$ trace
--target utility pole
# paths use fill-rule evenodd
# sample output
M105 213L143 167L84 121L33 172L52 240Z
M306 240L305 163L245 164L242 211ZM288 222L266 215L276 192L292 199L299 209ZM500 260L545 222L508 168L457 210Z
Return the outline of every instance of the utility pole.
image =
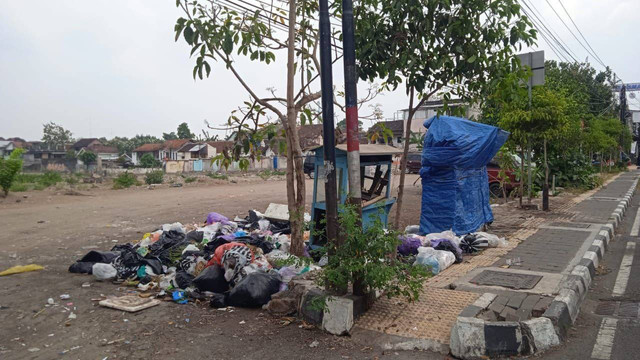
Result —
M349 194L347 202L356 208L360 221L361 227L362 209L361 181L360 166L359 143L358 108L357 99L357 73L355 61L355 46L354 25L353 4L352 0L342 0L342 6L343 54L344 70L346 113L347 155L349 189ZM353 289L354 295L364 295L366 291L361 275L354 274Z
M349 203L356 206L361 217L361 187L360 168L359 145L358 109L357 98L357 74L355 62L355 45L354 26L353 5L352 0L343 0L342 5L343 13L342 17L344 74L345 88L346 112L347 152L348 173L349 185Z
M320 58L321 88L322 96L321 101L322 107L323 129L324 173L322 177L325 182L326 222L326 232L329 251L334 246L338 246L338 241L337 232L338 228L337 217L337 194L335 160L335 137L334 126L333 91L330 28L328 5L328 0L319 0L320 52ZM329 256L333 255L329 252Z

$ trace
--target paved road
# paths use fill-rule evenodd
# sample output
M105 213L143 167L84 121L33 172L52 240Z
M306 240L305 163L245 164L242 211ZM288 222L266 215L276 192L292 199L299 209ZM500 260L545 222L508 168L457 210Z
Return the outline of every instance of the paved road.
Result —
M584 303L579 316L564 346L541 356L546 359L640 359L640 242L638 236L640 225L640 196L636 195L628 209L615 240L611 242L609 249Z

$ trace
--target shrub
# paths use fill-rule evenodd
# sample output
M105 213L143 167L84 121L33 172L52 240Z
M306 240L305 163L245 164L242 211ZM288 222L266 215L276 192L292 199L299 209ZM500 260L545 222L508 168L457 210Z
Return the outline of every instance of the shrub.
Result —
M160 184L163 182L164 174L162 170L158 170L156 171L152 171L146 174L145 178L145 182L148 184Z
M339 289L345 289L357 279L359 278L367 291L383 291L388 297L403 296L411 301L418 298L423 282L429 275L426 269L401 260L392 258L389 254L395 254L397 247L401 242L397 232L386 230L378 216L366 231L361 228L355 207L351 206L341 207L339 222L342 234L344 234L344 242L339 246L327 244L322 251L331 253L328 259L328 264L324 267L319 280L323 283L332 283Z
M184 181L186 182L184 183L191 183L196 181L198 179L195 177L186 177Z
M10 191L13 192L24 192L28 190L28 185L24 183L15 183L10 187Z
M0 186L4 192L4 196L6 197L13 184L16 179L16 177L22 168L23 162L21 156L24 150L19 148L14 150L13 150L11 154L8 159L0 158Z
M52 171L47 171L38 179L38 183L46 187L52 186L62 181L62 177L60 173Z
M133 185L138 185L140 184L138 180L137 179L136 175L128 172L124 172L117 176L114 180L113 190L114 189L119 189L128 188L132 186Z
M70 185L72 186L78 184L79 181L77 177L72 174L72 175L69 176L65 178L65 182Z
M145 168L152 168L159 167L163 164L159 160L155 159L151 153L145 153L140 159L140 165Z

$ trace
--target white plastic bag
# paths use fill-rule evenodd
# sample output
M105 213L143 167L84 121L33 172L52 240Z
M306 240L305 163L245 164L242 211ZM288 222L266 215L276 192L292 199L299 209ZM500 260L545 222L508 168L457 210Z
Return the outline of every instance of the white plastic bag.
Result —
M418 234L419 230L420 230L420 226L418 225L410 225L405 228L405 234Z
M173 230L185 233L185 229L183 225L179 222L175 222L177 223L170 224L166 224L162 225L162 231L169 231Z
M508 243L505 239L506 238L499 238L498 236L484 232L478 232L474 233L476 235L476 239L481 240L487 240L488 242L488 246L491 247L505 247L509 244Z
M436 251L432 248L426 247L419 247L418 250L418 254L416 260L413 265L415 266L417 265L428 266L433 274L437 274L440 272L440 268L439 263L433 252Z
M203 243L207 243L212 240L222 225L220 225L222 224L217 222L198 229L196 230L204 232L203 233Z
M110 264L100 263L95 263L92 268L92 273L96 278L98 280L106 280L115 278L117 275L117 271L114 266Z
M424 236L424 241L423 245L426 246L431 246L430 243L431 240L440 239L447 239L451 241L458 246L460 245L460 238L459 238L450 230L449 230L439 233L434 233L428 234Z

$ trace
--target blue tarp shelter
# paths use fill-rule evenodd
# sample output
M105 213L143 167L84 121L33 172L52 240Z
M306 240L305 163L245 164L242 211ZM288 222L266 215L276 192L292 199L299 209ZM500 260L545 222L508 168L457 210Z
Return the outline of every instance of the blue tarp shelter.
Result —
M420 232L424 234L452 230L459 235L477 231L483 224L494 221L490 206L488 177L486 166L497 153L508 137L509 133L496 127L450 116L435 116L423 122L427 132L425 137L421 163L420 175L422 179L422 205L420 223Z

